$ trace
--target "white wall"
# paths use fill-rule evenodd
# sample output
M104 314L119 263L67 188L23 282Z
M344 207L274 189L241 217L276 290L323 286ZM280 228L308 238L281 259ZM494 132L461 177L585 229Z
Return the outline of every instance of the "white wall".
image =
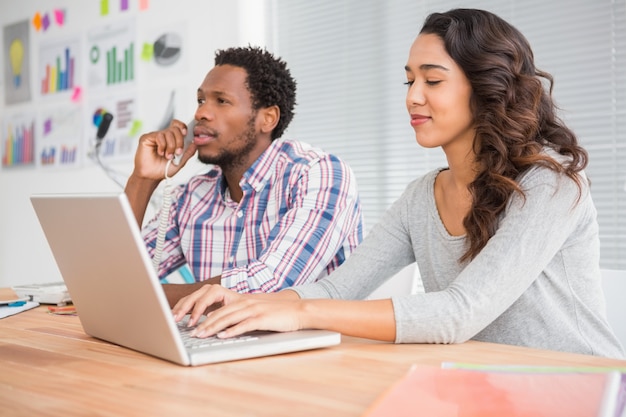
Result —
M422 293L425 291L421 279L420 273L415 263L403 268L403 269L393 276L387 281L382 284L367 297L369 299L384 299L399 295Z
M626 294L626 271L602 269L603 287L606 299L607 318L616 335L626 350L626 305L624 302L624 294Z
M42 0L11 0L0 3L0 22L3 28L18 21L31 20L35 13L52 13L54 9L65 9L66 22L62 27L52 24L46 32L30 29L31 63L31 100L27 103L7 106L4 99L5 93L4 76L0 77L0 117L15 110L38 111L41 105L34 89L37 85L37 62L40 43L69 36L85 37L90 29L124 19L135 19L138 42L143 30L180 21L187 28L184 49L188 52L186 69L179 73L156 79L147 76L137 77L136 83L138 104L143 114L150 114L152 110L161 112L162 103L152 103L147 96L155 89L166 89L173 85L183 91L175 116L184 120L191 119L195 107L196 89L213 64L214 50L239 45L264 45L263 1L246 0L234 1L204 0L149 0L149 9L144 11L138 9L139 0L129 0L129 11L119 11L120 0L109 0L109 16L100 16L100 0L58 0L53 3ZM116 192L122 190L88 159L82 167L61 169L22 168L0 169L0 288L25 283L60 281L61 278L29 200L30 195L36 193L81 192ZM133 166L128 158L111 165L127 175ZM183 178L203 168L196 164L181 172ZM7 55L3 40L2 69ZM87 88L83 90L85 101L90 96Z

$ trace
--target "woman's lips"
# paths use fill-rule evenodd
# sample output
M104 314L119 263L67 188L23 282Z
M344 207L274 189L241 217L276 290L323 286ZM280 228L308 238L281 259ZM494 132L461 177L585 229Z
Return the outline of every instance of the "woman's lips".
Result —
M430 119L431 118L426 116L420 115L413 115L412 113L410 122L412 126L418 126L423 124L429 121Z

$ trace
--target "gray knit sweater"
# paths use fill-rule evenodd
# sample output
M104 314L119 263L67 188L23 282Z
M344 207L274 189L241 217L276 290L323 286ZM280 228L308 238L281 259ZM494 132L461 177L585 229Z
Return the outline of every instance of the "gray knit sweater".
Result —
M597 214L585 178L579 202L579 189L573 181L546 168L534 167L519 180L526 198L514 195L500 219L497 231L480 253L470 262L458 263L466 248L466 236L450 236L440 219L434 199L434 180L440 170L433 171L412 182L357 249L338 270L316 283L292 288L303 298L364 299L378 286L405 266L417 261L426 293L399 295L392 298L396 324L396 343L460 343L469 339L618 358L624 358L624 351L607 323L599 266L599 244Z

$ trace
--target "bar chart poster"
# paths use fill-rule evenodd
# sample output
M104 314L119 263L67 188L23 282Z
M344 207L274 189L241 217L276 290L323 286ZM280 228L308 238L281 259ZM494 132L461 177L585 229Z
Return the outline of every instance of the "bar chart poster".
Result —
M81 152L82 138L82 127L81 122L82 114L82 110L79 105L71 104L57 106L41 111L41 115L38 120L38 138L36 152L39 167L47 169L54 168L67 168L78 167L82 165L83 157Z
M75 39L71 40L41 43L39 58L39 66L38 89L41 96L49 96L58 93L71 93L75 88L79 86L80 75L79 70L79 64L82 60L80 54L80 39Z
M35 142L36 132L35 128L36 124L36 118L34 114L14 114L10 115L6 114L3 123L3 130L1 143L2 145L2 168L31 167L35 167Z
M89 32L87 49L88 57L88 85L92 88L109 88L127 85L135 82L136 77L135 68L135 62L137 51L135 44L135 26L133 22L118 22Z

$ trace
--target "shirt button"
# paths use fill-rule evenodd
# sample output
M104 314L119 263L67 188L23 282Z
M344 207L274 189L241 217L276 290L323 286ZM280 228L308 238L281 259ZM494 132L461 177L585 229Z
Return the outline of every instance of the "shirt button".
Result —
M232 264L234 261L234 256L232 256L229 258L229 262Z
M238 218L241 218L243 216L243 212L241 211L237 211L237 214L236 214Z

